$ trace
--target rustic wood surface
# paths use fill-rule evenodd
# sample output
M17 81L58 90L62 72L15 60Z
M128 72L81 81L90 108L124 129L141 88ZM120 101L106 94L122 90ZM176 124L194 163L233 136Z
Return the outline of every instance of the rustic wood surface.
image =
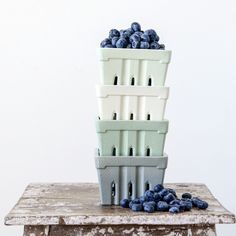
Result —
M196 225L192 226L191 225L183 226L165 226L167 227L150 225L149 226L131 225L109 225L91 226L87 225L81 226L55 225L53 226L25 226L24 232L24 236L92 236L103 235L110 236L108 235L117 236L123 235L128 236L149 236L153 235L164 236L215 236L216 234L214 225L207 225L204 227Z
M135 225L200 225L209 225L220 224L235 223L235 216L224 208L214 197L205 185L201 184L167 184L164 186L176 189L178 195L186 192L190 192L194 195L208 201L210 207L206 210L195 210L174 215L167 213L162 213L158 212L150 214L142 212L135 213L127 209L122 209L117 206L101 206L99 202L99 193L97 184L85 183L75 183L69 184L63 183L42 184L30 184L26 189L23 195L15 206L5 218L5 224L8 225L88 225L120 225L124 224Z

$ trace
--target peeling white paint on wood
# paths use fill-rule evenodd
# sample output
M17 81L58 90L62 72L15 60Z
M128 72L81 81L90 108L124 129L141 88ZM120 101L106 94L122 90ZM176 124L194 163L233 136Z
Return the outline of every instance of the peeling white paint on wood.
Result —
M235 216L224 208L214 197L205 185L201 184L166 184L166 187L175 188L179 195L185 192L190 192L194 195L208 201L210 207L206 210L194 210L175 215L164 212L156 212L152 214L141 212L133 212L128 209L122 209L117 206L101 206L99 203L99 193L97 184L65 184L59 183L57 184L30 184L26 189L23 195L15 206L5 218L5 225L12 225L88 225L92 224L105 225L129 224L148 225L175 225L198 224L220 224L235 223Z
M215 228L215 224L220 224L235 223L235 216L224 208L214 197L205 185L201 184L166 184L166 187L177 189L177 194L180 195L185 192L190 192L194 195L208 201L210 207L206 210L194 210L175 215L170 214L167 212L157 212L150 214L143 212L133 212L128 209L123 209L117 206L101 206L99 202L99 193L97 184L65 184L59 183L57 184L30 184L16 205L5 218L5 225L25 225L24 236L84 236L105 235L146 236L150 235L169 236L201 236L205 235L212 236L216 235Z
M46 236L90 236L101 235L110 236L108 235L117 236L123 235L128 236L152 236L150 235L166 236L216 236L215 227L212 225L207 226L207 225L198 226L198 225L193 226L189 225L173 226L166 226L166 227L150 225L149 226L127 225L114 225L110 227L105 225L97 226L76 226L60 225L50 226L50 234ZM45 236L42 232L41 226L25 226L25 232L24 236L30 236L30 232L36 232L35 236ZM108 228L112 228L112 232L109 232Z

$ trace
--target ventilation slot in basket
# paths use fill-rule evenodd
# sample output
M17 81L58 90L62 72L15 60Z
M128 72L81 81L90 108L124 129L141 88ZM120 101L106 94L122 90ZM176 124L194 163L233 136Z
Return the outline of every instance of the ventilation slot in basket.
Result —
M128 185L128 193L129 197L131 197L133 193L133 187L131 182L129 182Z
M99 121L100 120L100 116L98 116Z
M150 120L151 118L150 114L147 114L147 120Z
M148 80L148 86L152 86L152 79L150 77Z
M116 147L113 147L112 152L112 156L116 156Z
M147 183L146 181L145 188L146 191L150 189L150 185L148 181Z
M130 147L129 152L129 156L133 156L133 149L134 148Z
M116 194L115 186L116 187L114 180L111 184L111 195L113 198Z
M117 120L117 113L113 113L113 120Z
M149 146L146 150L146 156L150 156L150 149Z
M131 85L134 86L135 84L135 78L133 76L131 80Z
M133 113L131 113L130 116L130 120L133 120Z
M117 85L118 83L118 76L115 76L114 79L114 85Z

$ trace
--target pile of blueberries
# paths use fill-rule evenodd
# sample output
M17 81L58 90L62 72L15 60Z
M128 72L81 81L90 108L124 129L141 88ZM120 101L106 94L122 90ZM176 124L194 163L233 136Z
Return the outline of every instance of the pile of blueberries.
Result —
M165 45L159 43L159 37L154 29L150 29L143 31L142 32L140 24L136 22L133 23L132 23L130 28L123 30L111 29L109 33L109 37L103 40L100 45L103 48L119 48L140 49L156 49L156 50L160 49L164 50L165 49Z
M200 209L208 209L208 203L196 197L192 197L191 193L186 193L182 194L182 198L180 200L177 196L175 190L168 188L164 188L162 184L157 184L153 190L147 190L144 195L140 197L133 200L123 199L120 202L120 206L124 208L129 208L136 212L139 211L144 211L150 213L157 211L165 212L168 211L171 213L178 213L186 211L190 211L194 207Z

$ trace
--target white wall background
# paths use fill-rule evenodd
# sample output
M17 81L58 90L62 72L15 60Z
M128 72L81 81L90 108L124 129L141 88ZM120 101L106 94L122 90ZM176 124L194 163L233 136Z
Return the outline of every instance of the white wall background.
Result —
M167 107L166 116L170 121L170 130L167 138L165 151L169 154L169 165L166 175L166 182L202 182L207 184L215 195L227 208L236 213L235 195L236 161L235 147L236 135L236 63L235 59L236 49L236 16L235 12L236 4L234 0L201 0L195 1L181 0L111 1L71 0L67 1L31 0L1 0L0 5L0 187L0 214L1 220L0 235L9 236L22 235L22 227L3 227L3 217L17 201L28 182L67 182L97 181L93 158L96 139L94 120L97 111L94 86L99 82L98 61L96 49L111 27L127 28L132 21L138 21L146 28L155 28L161 37L161 41L166 44L168 49L174 50L167 78L167 85L171 87L171 94ZM235 236L236 232L236 225L226 225L217 227L219 235Z

